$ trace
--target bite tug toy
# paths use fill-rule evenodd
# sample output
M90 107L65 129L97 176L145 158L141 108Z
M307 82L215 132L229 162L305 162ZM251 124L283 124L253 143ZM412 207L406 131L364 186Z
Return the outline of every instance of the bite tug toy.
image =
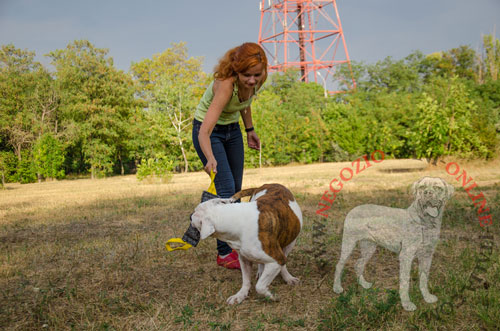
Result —
M173 238L169 239L166 243L166 247L167 251L182 250L186 250L192 247L197 245L200 239L200 235L199 231L190 224L189 227L186 231L182 238ZM215 198L219 198L216 191L214 180L215 176L212 170L210 174L211 181L210 185L207 191L203 191L201 198L201 203ZM173 247L172 248L172 244L179 244L182 246Z

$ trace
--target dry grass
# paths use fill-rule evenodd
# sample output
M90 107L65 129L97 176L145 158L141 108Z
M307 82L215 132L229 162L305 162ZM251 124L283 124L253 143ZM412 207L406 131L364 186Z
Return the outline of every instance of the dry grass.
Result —
M338 178L341 168L350 167L350 163L334 163L245 170L244 187L258 186L264 183L279 182L289 187L295 194L304 214L305 225L288 263L289 270L301 279L301 285L289 287L278 276L271 286L281 301L270 302L258 297L253 289L245 302L236 306L226 306L225 299L239 290L241 279L240 272L222 269L215 264L215 239L205 240L194 249L167 253L163 245L168 238L181 236L188 225L189 216L210 180L204 173L177 174L169 184L142 184L133 175L99 180L73 180L24 185L10 184L0 194L0 328L11 330L44 329L71 329L160 330L181 329L246 330L315 329L342 328L339 320L348 321L347 328L406 330L410 328L432 329L441 326L445 329L489 329L500 320L498 313L500 292L499 280L500 274L498 249L494 250L486 271L481 274L489 288L460 292L465 301L452 313L432 317L431 311L440 304L428 305L422 299L415 281L417 273L413 271L411 296L419 309L414 313L403 312L399 302L390 303L391 291L399 289L397 256L380 248L367 267L367 279L374 280L376 289L367 291L356 288L351 258L344 275L343 286L351 289L350 296L338 296L332 291L333 269L340 251L343 218L351 208L362 203L373 203L405 208L412 202L407 188L416 180L427 175L441 177L456 187L456 194L448 206L443 222L442 241L436 251L430 280L431 288L442 302L457 292L474 267L484 230L479 226L472 202L456 180L444 171L444 166L429 167L417 160L386 160L362 172L347 183L325 219L316 215L317 203L333 178ZM500 163L459 163L478 184L477 192L485 195L495 223L490 230L499 241ZM326 222L326 234L315 238L314 222ZM380 306L370 303L373 298L388 305ZM390 169L406 169L407 172L394 172Z

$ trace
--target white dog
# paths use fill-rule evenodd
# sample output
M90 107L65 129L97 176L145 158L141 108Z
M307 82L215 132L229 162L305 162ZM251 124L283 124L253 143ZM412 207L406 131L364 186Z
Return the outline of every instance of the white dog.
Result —
M347 214L344 224L342 247L340 259L336 267L333 288L336 293L342 293L341 276L345 263L358 242L360 243L361 257L357 262L355 268L359 284L365 288L370 288L372 284L366 281L362 275L366 264L376 250L377 244L399 254L400 268L400 296L403 308L408 311L414 311L416 307L409 298L409 287L410 271L413 259L417 257L419 262L420 284L420 289L424 299L428 303L433 303L437 301L437 297L431 294L428 289L428 278L433 254L439 238L441 220L446 202L450 199L454 191L453 187L440 178L424 177L413 184L412 192L415 196L415 200L407 210L376 205L362 205L354 208Z
M238 251L243 283L241 289L234 295L228 298L227 303L234 304L242 302L248 295L251 283L252 262L259 263L256 288L256 292L275 301L275 296L269 291L268 287L272 281L280 272L286 283L292 285L300 281L289 273L285 265L286 257L292 249L302 226L302 215L301 210L290 191L280 184L267 184L260 187L241 191L229 199L212 199L198 205L192 217L192 225L199 230L201 240L211 235L228 243L230 247ZM245 196L252 196L249 202L232 203Z

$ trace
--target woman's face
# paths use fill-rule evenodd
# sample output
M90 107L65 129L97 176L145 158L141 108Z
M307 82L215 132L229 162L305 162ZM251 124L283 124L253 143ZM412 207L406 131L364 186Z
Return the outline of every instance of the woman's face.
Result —
M256 65L251 67L245 71L243 72L238 73L238 79L240 83L241 84L246 88L252 89L262 81L264 72L262 63L260 63Z

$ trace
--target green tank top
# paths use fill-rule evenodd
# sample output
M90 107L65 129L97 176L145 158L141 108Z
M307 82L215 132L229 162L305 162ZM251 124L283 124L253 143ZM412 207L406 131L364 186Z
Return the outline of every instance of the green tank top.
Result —
M217 122L217 124L225 125L238 122L239 121L240 111L250 106L253 98L258 88L256 87L253 95L247 100L243 102L239 101L237 84L235 82L233 89L232 97L228 103L224 108ZM204 93L195 111L194 118L202 123L211 103L214 97L213 88L214 81L213 80Z

